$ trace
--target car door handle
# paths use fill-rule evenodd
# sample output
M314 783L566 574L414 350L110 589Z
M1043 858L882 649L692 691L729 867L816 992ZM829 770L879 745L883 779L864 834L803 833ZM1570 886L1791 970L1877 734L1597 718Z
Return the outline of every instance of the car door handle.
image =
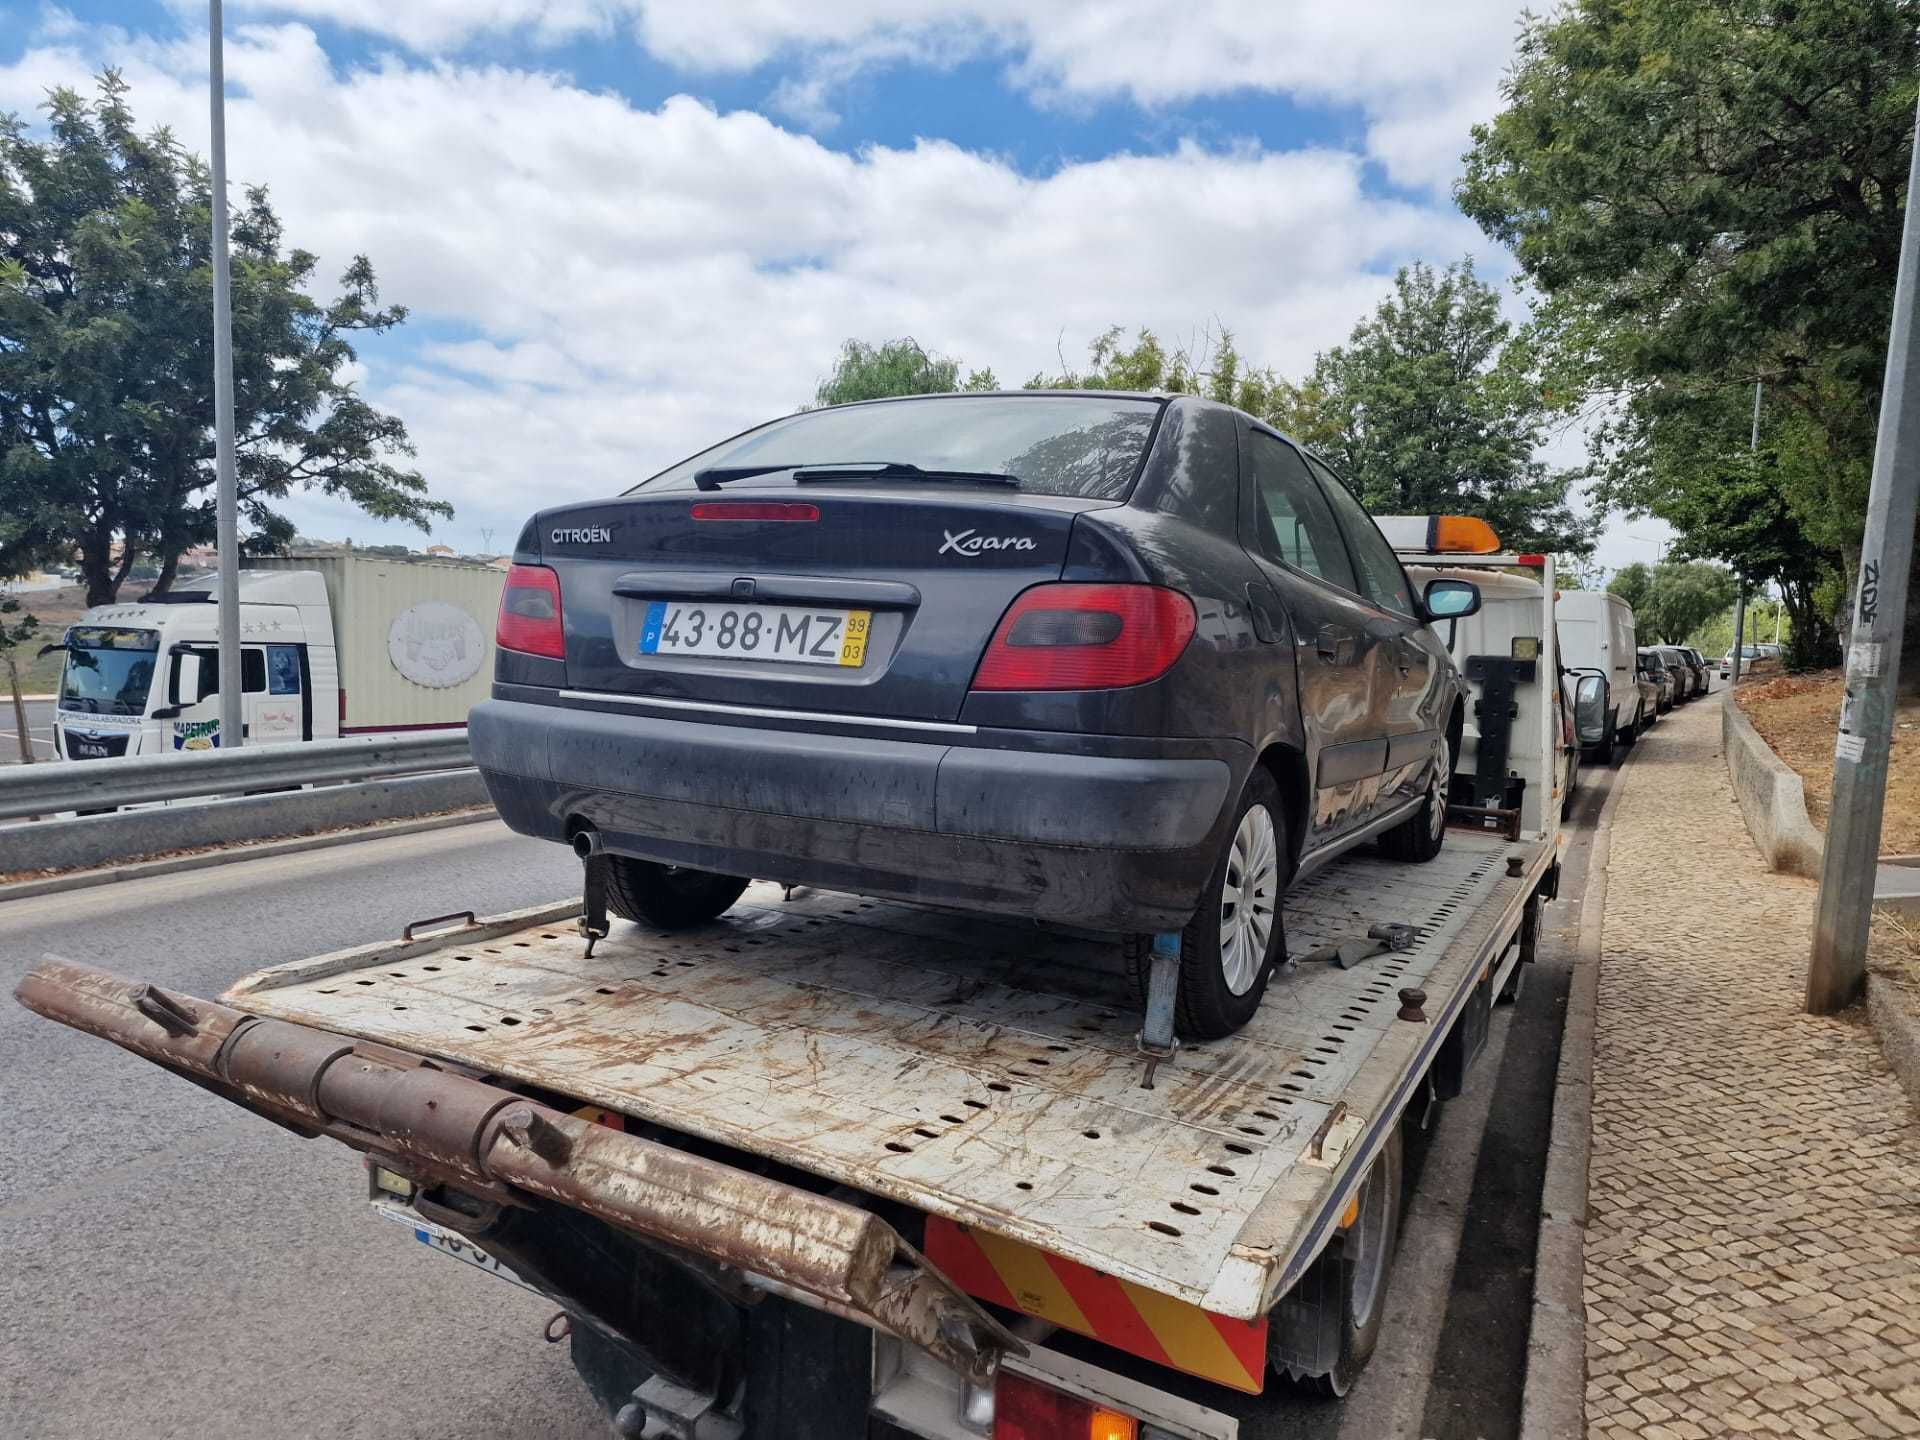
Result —
M1336 626L1321 626L1316 635L1316 649L1319 656L1338 666L1349 666L1354 663L1357 652L1357 637L1355 633Z

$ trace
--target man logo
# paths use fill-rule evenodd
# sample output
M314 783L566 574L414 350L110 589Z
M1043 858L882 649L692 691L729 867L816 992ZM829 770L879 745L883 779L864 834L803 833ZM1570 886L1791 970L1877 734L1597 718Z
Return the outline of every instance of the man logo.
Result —
M556 528L551 531L550 538L554 544L576 543L580 544L603 543L611 540L610 528L602 526Z

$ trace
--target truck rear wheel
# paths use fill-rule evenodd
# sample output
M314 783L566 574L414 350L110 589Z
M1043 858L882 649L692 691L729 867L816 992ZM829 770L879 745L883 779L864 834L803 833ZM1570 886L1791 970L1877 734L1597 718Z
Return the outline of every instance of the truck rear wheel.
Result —
M1401 1213L1402 1143L1400 1127L1396 1124L1353 1200L1353 1218L1299 1282L1310 1295L1316 1285L1328 1304L1337 1305L1337 1315L1329 1318L1338 1328L1337 1354L1329 1370L1315 1375L1282 1365L1290 1379L1309 1392L1336 1398L1346 1395L1373 1354L1381 1332Z
M607 908L619 917L663 929L678 929L711 921L735 904L749 882L746 878L670 866L626 856L609 855Z

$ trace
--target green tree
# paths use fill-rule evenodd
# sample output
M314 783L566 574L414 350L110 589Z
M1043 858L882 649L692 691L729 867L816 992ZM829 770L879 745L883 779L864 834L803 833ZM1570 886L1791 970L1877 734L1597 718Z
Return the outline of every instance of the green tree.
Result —
M39 621L30 613L24 613L18 600L10 595L0 596L0 663L4 663L7 673L21 763L30 764L35 760L25 708L21 672L21 649L39 633Z
M1517 334L1501 314L1499 294L1475 276L1470 260L1436 271L1421 263L1399 271L1391 294L1356 326L1347 344L1320 354L1306 383L1279 392L1272 404L1281 420L1293 411L1301 438L1321 449L1375 512L1402 514L1462 513L1482 517L1511 547L1581 557L1593 549L1593 526L1573 513L1568 497L1577 473L1552 469L1534 457L1558 414L1531 334Z
M1514 251L1529 280L1542 292L1563 378L1606 403L1613 419L1600 429L1601 499L1672 520L1694 553L1727 559L1749 582L1778 579L1785 587L1801 658L1832 660L1838 651L1832 610L1857 562L1903 215L1915 106L1917 0L1728 0L1706 7L1693 0L1579 0L1524 23L1502 114L1476 131L1457 196L1464 210ZM1753 382L1765 381L1768 415L1759 462L1744 460ZM1920 629L1920 593L1914 596L1907 631Z
M813 405L822 407L895 396L993 390L998 387L992 370L973 370L961 381L959 361L930 353L910 336L875 345L849 338L842 345L832 373L817 385Z
M1666 561L1652 567L1639 562L1622 568L1608 583L1607 590L1625 600L1635 611L1638 632L1647 643L1681 644L1733 602L1737 583L1733 575L1722 567L1700 562Z
M157 566L156 591L169 588L181 553L215 535L209 176L165 129L138 133L119 74L107 71L93 101L61 88L47 102L51 137L36 141L18 116L0 116L0 511L11 517L7 553L35 558L77 553L90 604L109 602L142 560ZM288 248L264 188L251 188L232 219L232 281L237 473L241 508L255 547L276 548L293 534L274 504L299 488L348 499L371 515L420 525L453 513L403 461L413 454L403 422L367 404L344 377L359 334L383 332L405 320L404 307L380 305L371 263L357 256L342 275L339 297L324 305L307 293L318 262L309 252Z

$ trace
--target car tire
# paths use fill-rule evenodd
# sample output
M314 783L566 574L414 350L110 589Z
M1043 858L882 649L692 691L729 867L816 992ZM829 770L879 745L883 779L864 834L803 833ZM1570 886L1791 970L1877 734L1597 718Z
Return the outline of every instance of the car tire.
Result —
M1443 741L1442 758L1429 782L1426 796L1415 814L1381 835L1378 842L1381 853L1387 858L1406 863L1425 863L1437 857L1444 845L1448 788L1451 778L1453 757L1451 741Z
M750 882L745 878L665 865L626 856L608 855L608 910L621 918L667 930L686 928L713 920L733 906Z
M1257 1011L1275 964L1285 955L1282 904L1292 868L1287 819L1277 784L1266 769L1256 766L1243 790L1225 841L1194 918L1181 933L1180 964L1175 1013L1176 1033L1186 1040L1220 1039L1241 1029ZM1152 957L1152 935L1134 934L1123 941L1123 958L1137 1003L1144 1009L1148 997ZM1264 944L1259 939L1261 913L1267 915Z
M1336 1237L1299 1283L1311 1289L1317 1279L1331 1302L1338 1304L1339 1354L1330 1372L1315 1376L1289 1372L1291 1378L1307 1392L1335 1399L1347 1395L1377 1347L1383 1321L1401 1213L1402 1129L1396 1124L1358 1191L1355 1222Z

